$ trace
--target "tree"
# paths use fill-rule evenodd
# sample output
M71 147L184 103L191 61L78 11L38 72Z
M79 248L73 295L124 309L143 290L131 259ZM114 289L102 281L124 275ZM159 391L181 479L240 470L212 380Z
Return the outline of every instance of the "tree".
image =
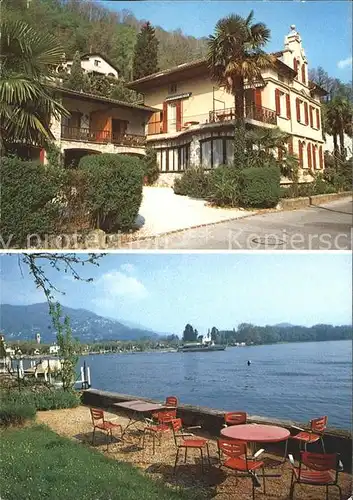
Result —
M76 365L79 357L76 354L76 343L73 338L70 325L70 321L68 316L65 317L63 322L61 321L62 311L59 303L50 304L50 313L53 321L53 325L57 332L57 343L60 348L60 356L62 360L61 376L64 390L73 390L76 378Z
M246 132L245 138L247 149L247 165L253 167L258 167L272 165L279 165L281 174L291 180L294 184L298 184L299 168L299 162L296 156L288 152L288 142L291 135L278 128L269 129L262 127L256 127Z
M72 64L70 74L67 79L65 83L65 87L72 90L81 91L87 91L89 85L88 80L82 68L81 63L80 52L76 51Z
M215 342L216 342L218 337L219 333L218 329L216 327L212 327L211 332L211 340Z
M344 97L337 96L326 105L326 126L328 133L333 136L334 148L334 153L337 158L339 154L343 160L346 156L344 141L344 133L352 134L353 105ZM339 137L340 145L340 150L338 147L337 137Z
M183 341L188 342L196 341L197 339L197 329L196 331L196 335L192 325L188 324L185 327L183 334Z
M264 23L253 23L254 14L252 10L246 19L238 15L231 15L219 20L216 25L214 35L209 36L207 62L212 79L234 96L236 118L234 140L234 167L245 168L245 129L244 106L244 89L245 79L250 85L262 79L261 71L273 66L276 60L274 56L265 53L262 49L270 39L270 31Z
M0 145L2 155L6 150L7 146L14 143L22 143L40 146L44 146L51 142L54 138L50 130L49 120L51 116L58 118L62 115L69 115L62 105L54 99L54 89L48 84L48 77L53 74L51 68L55 67L60 63L63 51L53 34L38 31L16 17L12 12L3 11L1 18L1 40L0 51L1 55L0 68L1 72L0 87Z
M147 23L143 25L141 30L137 37L136 45L134 49L133 66L133 79L139 79L154 73L158 71L158 41L155 35L155 30L148 21Z

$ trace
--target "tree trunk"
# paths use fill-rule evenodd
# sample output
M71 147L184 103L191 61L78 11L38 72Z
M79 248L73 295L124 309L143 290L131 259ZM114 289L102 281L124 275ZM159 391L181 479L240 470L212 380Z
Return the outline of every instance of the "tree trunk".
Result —
M340 146L340 153L342 161L344 161L345 157L344 137L344 131L343 126L340 130L339 134Z
M333 137L334 153L334 157L335 165L337 168L337 160L339 153L338 145L337 134L335 133L333 133Z
M243 78L238 78L233 87L233 92L235 104L235 117L234 144L234 167L239 169L246 168L246 157L245 152L246 148L245 133L244 101L244 82Z

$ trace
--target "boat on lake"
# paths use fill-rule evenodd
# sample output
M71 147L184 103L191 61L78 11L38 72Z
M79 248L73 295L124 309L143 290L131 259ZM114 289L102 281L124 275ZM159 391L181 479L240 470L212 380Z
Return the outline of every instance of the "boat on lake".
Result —
M178 348L178 352L199 352L220 351L224 351L226 348L226 346L218 344L215 344L211 337L210 332L208 332L207 335L203 336L199 342L188 342L184 344Z
M193 343L188 343L184 344L178 348L178 352L199 352L218 351L224 351L227 347L222 345L212 343L207 345L200 342L191 342Z

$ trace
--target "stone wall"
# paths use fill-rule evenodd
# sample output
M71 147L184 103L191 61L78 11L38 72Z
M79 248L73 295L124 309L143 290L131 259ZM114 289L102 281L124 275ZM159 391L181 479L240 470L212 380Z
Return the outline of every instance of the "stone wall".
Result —
M128 154L132 154L145 155L145 147L119 146L110 143L106 144L98 144L94 142L71 141L69 140L59 140L55 144L60 148L61 152L63 152L68 149L83 149L105 153Z
M180 404L178 408L177 416L181 418L185 426L200 425L204 431L208 432L213 437L218 437L224 421L224 411L189 405ZM352 436L350 432L332 428L330 428L326 431L324 440L325 444L326 452L338 452L347 472L351 472L352 462ZM83 392L83 404L90 406L109 409L116 411L112 405L118 402L135 400L137 399L152 402L156 402L150 399L118 393L102 391L94 389L90 389ZM305 428L307 424L299 422L278 420L260 416L250 415L247 420L251 423L257 423L281 426L290 430L292 436L297 432L291 427L294 425ZM284 450L284 443L273 444L267 443L266 450L283 456ZM289 439L288 446L288 452L298 456L298 443ZM310 450L321 449L312 443Z

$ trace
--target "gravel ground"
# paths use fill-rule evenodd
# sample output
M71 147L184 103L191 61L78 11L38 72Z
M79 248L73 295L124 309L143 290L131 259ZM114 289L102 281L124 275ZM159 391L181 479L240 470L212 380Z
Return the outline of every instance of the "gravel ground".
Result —
M216 208L208 206L205 200L193 199L186 196L175 195L172 188L160 187L153 187L145 186L143 189L143 199L137 220L137 225L141 228L134 234L134 238L158 235L168 232L184 229L205 224L209 224L227 220L239 218L251 213L245 210Z
M205 468L205 475L201 474L199 459L199 453L189 451L187 464L181 458L176 477L172 476L175 457L175 449L174 442L170 433L165 433L161 446L156 446L156 454L152 455L152 441L146 441L145 449L142 449L140 439L143 424L130 427L124 437L124 441L117 439L110 445L107 452L105 436L96 432L96 441L95 448L114 460L129 462L142 469L152 478L159 478L172 486L180 486L201 491L205 499L228 500L251 500L251 480L245 477L236 478L233 470L218 467L217 449L216 440L205 434L199 433L210 439L211 469ZM61 435L91 446L92 430L89 408L83 406L73 409L56 410L37 413L37 422L46 424L53 430ZM265 471L273 467L273 472L282 472L281 478L268 478L266 482L266 496L261 488L256 488L256 499L271 500L288 500L291 474L290 468L288 464L278 466L275 462L275 457L265 454ZM312 487L297 485L295 491L295 500L323 500L325 496L325 488ZM351 475L342 473L339 480L343 494L343 500L347 500L351 493ZM106 419L114 419L124 427L129 420L123 416L106 412ZM331 487L329 500L339 500L338 489Z

